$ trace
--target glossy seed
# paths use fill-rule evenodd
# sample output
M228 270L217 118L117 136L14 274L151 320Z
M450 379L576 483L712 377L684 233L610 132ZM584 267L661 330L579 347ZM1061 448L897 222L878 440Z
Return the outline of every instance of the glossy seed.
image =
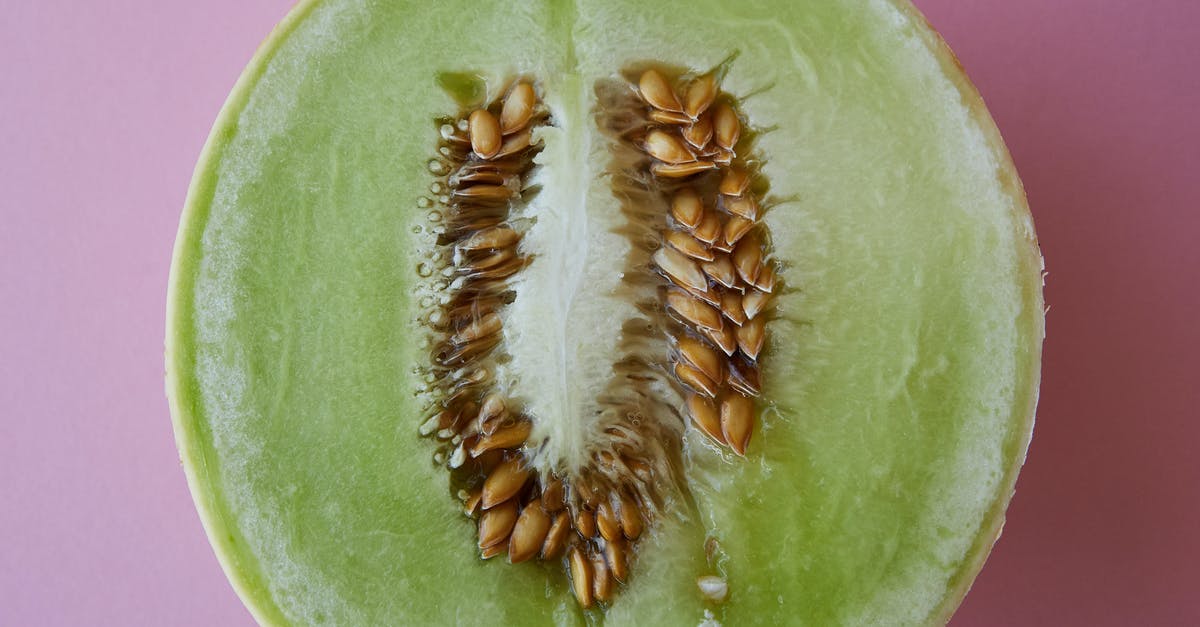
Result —
M634 500L623 493L620 497L619 515L622 529L626 538L633 540L637 539L641 534L643 530L643 526L640 508Z
M708 161L695 161L695 162L676 165L663 163L654 163L651 167L651 171L655 176L672 179L684 178L715 169L719 167L716 163Z
M721 310L724 316L736 325L741 326L747 321L747 316L742 305L743 295L734 291L730 291L722 294Z
M757 366L747 358L739 354L728 361L728 375L726 381L731 387L747 396L758 396L761 392L761 385L760 376Z
M770 294L756 290L747 290L742 299L742 306L747 318L755 318L769 305Z
M568 561L572 590L580 606L584 609L590 609L594 603L592 576L592 567L590 562L578 546L571 546L568 555Z
M754 405L752 399L735 393L729 395L722 401L720 418L721 428L725 439L736 454L743 457L752 434L754 421Z
M594 555L592 559L593 592L595 600L606 603L612 599L613 589L613 579L604 556L600 555Z
M522 510L512 530L509 542L508 552L510 563L518 563L526 561L538 555L545 541L551 525L551 518L542 508L539 500L535 499L525 506Z
M717 93L717 85L715 77L711 74L707 74L692 81L687 88L684 99L684 110L690 117L695 118L704 112L712 103Z
M521 238L515 231L507 227L493 227L476 233L457 245L462 250L467 251L502 248L513 245Z
M702 263L701 266L702 271L713 280L726 287L733 287L737 280L736 273L731 259L728 254L715 254L712 261Z
M720 423L720 414L718 409L709 399L697 394L689 394L686 402L688 414L694 424L708 437L719 444L726 444Z
M466 267L468 274L491 269L511 260L516 257L516 251L512 248L504 248L496 251L476 261L470 262Z
M497 172L484 170L461 170L451 177L450 183L455 186L460 186L464 184L476 184L503 185L508 182L508 177Z
M703 330L704 335L710 339L728 356L732 356L737 351L737 345L736 334L734 330L734 325L724 323L721 327L717 328Z
M491 159L500 149L502 136L499 123L493 114L484 109L478 109L470 114L468 121L468 129L472 150L482 159Z
M720 381L723 377L723 370L722 366L724 359L714 350L705 343L690 337L681 337L678 341L678 348L682 359L702 372L710 379L714 381Z
M663 75L656 70L651 69L644 72L638 80L638 90L644 100L653 107L668 111L682 112L683 110L674 91Z
M532 133L530 129L524 129L505 138L500 148L494 157L496 159L501 159L513 155L530 147L532 140Z
M716 396L717 390L717 384L700 370L683 362L675 363L674 372L679 381L694 391L705 395L711 398Z
M494 508L484 511L480 518L479 527L479 541L478 545L481 550L504 542L509 536L516 522L518 515L518 503L514 500L510 500Z
M485 510L508 501L518 494L530 476L530 471L522 466L522 459L518 456L504 462L493 471L484 482L482 505Z
M619 520L614 512L611 503L606 499L600 500L600 502L595 514L596 526L602 537L609 541L620 538L622 534Z
M693 119L682 113L674 112L655 109L649 113L649 119L655 123L671 125L690 125Z
M722 233L722 222L720 217L717 212L713 211L706 212L699 225L694 229L693 234L696 238L708 244L714 243Z
M514 448L524 443L531 432L532 424L527 420L521 420L511 425L500 429L491 434L482 436L471 449L471 456L476 457L485 452L490 450Z
M725 224L723 230L723 239L729 245L736 245L753 227L755 222L740 216L734 215Z
M649 133L643 145L646 152L656 159L670 165L677 165L696 161L696 157L678 136L664 131L655 129Z
M478 511L482 496L482 493L480 489L474 489L468 496L464 503L464 513L468 516L474 516Z
M721 314L717 309L705 303L701 302L684 292L677 290L671 290L667 297L667 305L685 320L699 328L719 328L721 324Z
M741 125L737 114L728 103L720 103L715 107L713 115L714 138L719 146L731 151L740 137Z
M501 423L506 414L506 409L504 401L501 395L497 393L489 393L483 400L477 416L477 421L480 426L480 430L485 434L489 434L494 433Z
M474 319L468 324L462 328L451 338L451 342L458 344L464 344L496 333L500 331L502 327L502 322L500 316L493 312Z
M624 583L628 576L628 565L627 561L628 545L623 539L617 539L619 540L606 542L604 553L606 563L614 579L618 582Z
M507 546L506 542L499 542L499 543L481 550L481 555L482 559L486 560L501 554L506 550Z
M590 510L586 509L581 509L576 515L574 521L574 528L586 539L596 536L596 522L594 513Z
M460 187L454 190L453 194L458 197L480 200L507 200L515 195L512 189L503 185L496 185L478 184L467 187Z
M694 259L701 261L711 261L713 258L713 252L709 249L707 245L686 232L678 231L669 231L666 235L665 239L668 244L675 249Z
M723 196L723 205L724 209L732 214L752 221L757 219L758 215L758 206L757 202L752 195L747 195L737 196Z
M707 291L707 279L696 263L684 254L671 247L661 247L654 253L652 260L669 278L679 285L701 291Z
M563 509L565 505L565 490L563 482L556 478L551 478L542 490L541 500L545 509L552 514Z
M739 241L732 254L732 259L738 274L745 282L753 284L762 268L762 248L758 237L752 232Z
M502 134L506 135L522 129L532 118L536 101L536 95L532 85L526 82L518 82L510 91L503 104L500 116L499 124Z
M731 167L725 173L719 185L718 190L720 194L732 196L739 196L746 190L750 182L750 177L748 171L739 167Z
M702 149L706 147L711 140L713 135L713 129L711 120L711 116L704 115L691 124L685 127L682 132L684 140L690 145L697 149Z
M759 317L748 321L736 331L739 347L743 354L752 359L757 359L765 341L765 317Z
M547 533L545 541L542 546L540 555L543 560L550 560L557 559L562 553L565 548L571 527L569 515L565 511L561 511L555 517Z
M690 229L699 225L704 214L703 204L695 190L688 186L679 190L672 198L671 209L672 217L680 224Z
M772 292L774 288L776 279L776 272L772 263L765 263L760 271L753 285L760 291L768 293Z

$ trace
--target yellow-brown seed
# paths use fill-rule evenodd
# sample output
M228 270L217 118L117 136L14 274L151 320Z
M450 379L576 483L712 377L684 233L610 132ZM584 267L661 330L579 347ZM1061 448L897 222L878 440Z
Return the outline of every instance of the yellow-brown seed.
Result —
M538 555L545 541L551 525L551 518L543 509L539 500L535 499L523 508L511 532L508 550L510 563L518 563L526 561Z
M477 418L481 432L487 435L494 433L502 424L507 414L504 400L500 394L493 392L484 397Z
M672 247L665 246L658 249L652 257L653 262L673 281L679 285L701 291L707 291L707 280L695 261Z
M627 561L628 551L628 544L622 539L606 542L604 553L608 568L616 581L624 583L628 576L628 565Z
M765 341L765 317L759 317L748 321L737 330L738 345L743 354L752 359L757 359Z
M733 324L723 324L720 328L708 329L703 330L704 335L710 339L728 356L732 356L737 351L737 342Z
M713 211L707 211L698 226L694 229L693 234L696 238L708 244L714 243L722 233L722 224L721 219L717 212Z
M721 403L721 426L723 435L734 452L743 457L752 434L754 422L754 408L753 399L734 393L728 395Z
M651 69L644 72L638 80L638 90L644 100L653 107L668 111L682 112L683 110L674 91L664 76L656 70Z
M501 542L492 546L481 549L481 555L482 559L486 560L501 554L506 550L508 544Z
M553 514L561 510L565 507L565 491L563 482L557 478L552 478L545 483L543 488L541 497L544 509Z
M493 470L484 483L483 490L482 506L486 510L508 501L518 494L530 476L530 471L523 467L521 457L515 457L506 461Z
M605 540L611 541L621 537L622 533L619 521L608 499L602 499L598 506L595 516L597 529Z
M721 381L723 377L723 365L724 360L718 353L703 342L689 337L681 337L678 341L678 349L683 360L701 371L710 379L714 381Z
M521 236L509 227L498 226L480 231L459 243L458 247L462 250L468 251L501 248L510 246L518 242Z
M714 138L719 146L731 151L740 137L741 124L737 114L728 103L720 103L715 107L713 115Z
M568 562L572 588L574 594L580 606L584 609L589 609L594 605L592 573L591 563L578 546L571 546L568 555Z
M460 187L455 189L453 194L458 197L480 200L494 200L498 201L505 200L512 198L515 194L512 189L504 185L477 184L467 187Z
M684 100L684 110L690 117L695 118L702 114L712 103L717 93L717 86L715 77L710 73L693 80L688 86Z
M674 125L688 125L692 122L691 118L684 114L675 112L654 109L649 114L649 119L654 122L661 124Z
M676 165L663 163L654 163L651 167L651 171L655 176L672 179L684 178L719 168L716 163L708 161L695 161L695 162Z
M509 536L516 522L518 515L518 503L514 500L509 500L498 506L484 511L480 518L479 525L479 549L485 549L503 543Z
M622 494L620 497L619 515L624 535L631 540L636 540L641 534L643 530L643 524L641 516L641 510L637 503L628 495Z
M524 129L505 138L500 148L494 157L496 159L500 159L517 153L529 147L532 141L532 133L530 129Z
M728 169L725 173L719 185L718 191L721 194L732 196L739 196L746 190L750 182L750 177L748 171L740 167L735 166Z
M574 524L577 531L586 539L596 536L596 522L594 513L588 509L580 509L575 517Z
M742 306L747 318L755 318L768 306L770 297L769 293L756 290L747 290L745 294L742 298Z
M542 546L540 555L543 560L552 560L558 558L562 553L565 548L567 539L571 529L570 518L566 511L560 511L556 516L547 533L546 539Z
M666 131L655 129L648 134L643 145L647 153L656 159L670 165L677 165L696 161L696 157L679 137Z
M667 305L685 320L701 329L708 328L717 328L721 326L721 313L715 308L700 301L688 294L679 290L670 290L667 296Z
M762 267L762 248L758 237L752 232L739 241L732 254L732 259L739 276L747 283L754 284Z
M482 496L481 489L478 488L470 492L464 503L464 513L468 516L474 516L478 511Z
M681 231L669 231L666 235L665 239L670 246L690 257L700 261L711 261L713 258L713 253L706 244L700 241L688 233Z
M689 394L686 402L689 416L695 425L708 437L719 444L726 444L725 438L721 428L719 409L708 399L700 395L694 394Z
M712 139L713 131L711 116L707 115L702 115L699 119L684 128L682 134L686 142L698 150L704 149Z
M501 147L502 135L499 123L493 114L484 109L478 109L471 113L468 119L468 128L472 149L480 158L487 160L495 156Z
M613 579L604 556L598 554L592 556L593 578L593 593L595 600L606 603L612 599L613 591Z
M726 243L732 246L737 244L753 227L755 223L753 220L747 219L741 216L734 215L725 223L723 231L723 238Z
M696 368L685 363L680 362L675 364L674 369L674 373L679 380L694 391L705 395L711 398L716 396L717 390L717 386L716 382L706 376L703 372Z
M739 196L723 196L724 200L723 205L725 209L735 216L739 216L749 220L756 220L758 216L758 203L752 195L747 194Z
M463 327L451 338L451 342L457 344L465 344L493 334L499 332L502 327L502 321L498 314L492 312L474 319L469 323Z
M736 325L741 326L747 321L747 316L742 305L743 295L735 291L729 291L722 294L722 299L721 308L724 316Z
M694 228L699 225L704 214L703 203L695 190L689 187L681 188L673 197L671 205L672 217L680 224L690 229Z
M726 287L733 287L737 280L736 273L731 260L728 254L722 253L720 254L715 254L713 261L701 263L701 267L705 274L718 283Z
M501 112L499 124L502 134L506 135L522 129L532 118L536 101L536 95L532 85L526 82L518 82L510 91L503 104Z
M776 279L776 273L773 264L769 263L765 263L753 285L760 291L768 293L772 292L774 288Z
M531 422L527 420L520 420L491 434L482 436L470 450L471 456L475 457L489 450L514 448L524 443L530 434L532 426Z

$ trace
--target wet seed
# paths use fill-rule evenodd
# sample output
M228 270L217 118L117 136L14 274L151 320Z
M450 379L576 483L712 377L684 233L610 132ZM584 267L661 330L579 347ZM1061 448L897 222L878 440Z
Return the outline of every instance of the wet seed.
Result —
M685 320L700 329L720 328L721 324L721 314L717 309L692 297L684 292L677 290L671 290L667 297L667 305Z
M592 579L592 567L590 562L578 546L571 546L568 555L568 564L571 580L572 589L579 605L584 609L590 609L594 603Z
M753 285L760 291L768 293L772 292L774 288L776 279L776 272L773 264L765 263L762 268Z
M695 262L674 248L668 247L662 247L655 252L652 258L653 262L673 281L679 285L701 291L707 291L707 279Z
M516 232L507 227L494 227L476 233L458 245L459 249L466 251L503 248L514 244L521 238Z
M708 329L703 330L704 335L714 342L727 356L731 356L737 351L737 346L736 335L734 329L734 325L727 324L723 324L720 328Z
M508 501L518 494L530 477L530 471L523 467L521 457L515 457L506 461L492 471L484 483L482 493L482 507L487 510Z
M571 529L570 518L566 511L561 511L555 517L547 533L545 541L542 546L541 551L541 558L544 560L552 560L558 558L562 553L566 545L566 541Z
M698 393L703 394L711 398L716 396L717 390L716 382L709 378L701 370L684 363L680 362L675 364L674 368L674 372L676 376L682 383Z
M742 307L747 318L755 318L768 306L770 297L768 293L756 290L748 290L742 298Z
M575 515L574 526L576 529L585 539L596 536L596 522L594 513L590 510L586 509L582 509Z
M732 150L740 137L741 124L737 114L728 103L720 103L714 109L713 118L714 136L717 144L724 149Z
M644 148L646 152L656 159L670 165L677 165L696 161L696 156L690 151L679 137L662 130L654 130L649 133L644 143Z
M704 214L702 202L694 189L687 187L677 192L673 197L671 207L672 217L680 224L690 229L698 226Z
M593 575L593 592L595 600L606 603L611 601L613 592L613 581L612 576L605 559L602 555L595 555L592 557Z
M719 411L709 399L697 394L690 394L687 399L687 406L688 414L694 424L708 437L719 444L727 444L721 428Z
M754 284L762 267L762 249L759 239L754 233L750 233L739 241L732 254L732 260L739 276L747 283Z
M758 204L752 195L742 195L740 196L723 196L723 207L730 213L752 221L757 219L758 215Z
M736 292L731 291L723 293L721 306L723 315L732 322L740 327L747 321L747 316L742 306L743 296Z
M723 231L723 238L726 243L731 246L736 245L753 227L755 222L742 216L734 215L725 223Z
M504 102L501 112L499 124L502 133L506 135L524 128L532 117L536 100L536 95L532 85L526 82L518 82L510 91Z
M753 400L737 393L728 395L722 402L720 419L722 432L730 447L740 456L744 456L747 447L752 434L754 421L754 407Z
M476 457L489 450L514 448L524 443L531 432L532 424L526 420L521 420L508 427L500 429L493 434L482 436L471 450L472 457Z
M722 231L722 224L721 219L717 212L713 211L707 211L698 226L694 229L693 234L696 238L710 245L714 243L720 235Z
M627 562L628 544L623 540L607 541L604 552L606 563L612 575L617 582L624 583L628 576L628 566Z
M654 109L649 114L649 119L655 123L671 125L691 125L692 119L686 115L681 113L660 110Z
M688 116L695 118L704 112L713 101L717 93L717 84L715 78L711 73L694 79L688 86L684 99L684 109Z
M663 163L656 163L651 166L651 171L655 176L672 179L684 178L719 168L717 164L709 161L694 161L696 162L676 165Z
M515 500L509 500L497 507L484 511L480 518L479 527L479 548L484 549L501 544L508 538L516 522L518 515L518 505Z
M643 529L643 525L639 507L633 499L626 495L622 494L620 498L620 503L619 514L622 528L626 537L631 540L636 540L641 534ZM623 580L623 576L619 578Z
M739 196L748 188L750 181L750 177L748 171L742 168L734 166L728 169L720 182L718 190L720 194L732 196Z
M763 346L765 337L765 317L758 317L747 322L736 331L737 337L739 347L742 353L751 359L756 360Z
M724 359L715 351L706 344L698 340L688 337L683 337L678 340L678 348L681 356L687 363L701 371L707 378L713 381L721 381L723 377L723 365Z
M682 134L686 142L697 149L704 149L712 139L713 133L713 129L710 115L704 115L688 126L684 128Z
M620 538L622 534L619 521L608 499L603 499L600 502L595 515L597 528L603 538L609 541Z
M450 340L456 344L465 344L496 333L500 331L502 327L502 322L500 316L495 313L489 313L474 319L468 324L459 330Z
M655 70L651 69L644 72L639 79L638 84L639 93L646 102L657 109L668 111L682 112L683 110L674 91L663 75Z
M551 478L544 486L541 497L544 508L551 513L555 513L563 509L565 505L565 489L562 481L556 478Z
M550 516L543 510L539 501L535 499L525 506L517 520L511 533L508 550L510 562L515 564L531 559L539 553L545 541L551 526Z
M705 244L686 232L678 231L669 231L665 238L667 243L672 247L690 257L697 260L704 261L711 261L713 258L713 253Z
M726 287L733 287L737 280L736 273L731 259L728 254L716 254L712 261L700 264L703 272L713 280Z
M491 113L484 109L479 109L471 113L468 120L468 129L472 150L481 158L486 160L493 158L500 149L502 136L499 123Z

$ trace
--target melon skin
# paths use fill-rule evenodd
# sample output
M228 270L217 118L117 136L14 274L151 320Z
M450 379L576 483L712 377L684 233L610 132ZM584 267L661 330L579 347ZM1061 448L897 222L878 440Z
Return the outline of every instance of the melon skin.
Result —
M414 234L433 117L455 110L430 77L435 70L477 68L498 78L518 69L546 77L573 76L577 84L646 57L703 69L740 48L725 88L745 94L771 80L790 97L747 99L748 115L780 127L762 138L773 188L801 197L797 210L767 216L792 294L783 298L766 384L775 403L744 464L731 464L697 446L688 460L705 519L663 525L645 551L635 581L604 618L614 624L772 623L845 624L943 622L958 605L996 539L1031 435L1044 330L1040 256L1020 181L984 105L945 45L909 4L900 2L765 3L732 10L705 3L680 7L619 2L447 6L439 10L333 0L302 2L276 29L237 83L201 156L181 221L168 294L167 389L185 473L214 549L238 594L263 624L343 623L584 622L555 570L480 563L471 550L471 532L415 429L411 366L424 358L411 339L421 334L409 301L422 235ZM714 529L720 536L731 599L718 607L700 600L693 579L712 571L697 548ZM508 25L522 36L489 43L472 36L472 24ZM587 109L581 98L559 104L575 114ZM453 51L432 44L447 38L468 43Z

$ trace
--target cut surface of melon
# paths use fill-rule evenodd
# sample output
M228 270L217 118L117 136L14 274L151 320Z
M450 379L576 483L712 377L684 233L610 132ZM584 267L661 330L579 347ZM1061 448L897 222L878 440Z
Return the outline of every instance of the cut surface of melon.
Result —
M726 3L593 0L488 4L458 0L416 6L360 0L303 1L266 42L230 96L198 164L177 240L168 297L167 386L177 438L193 495L221 564L256 619L269 624L584 624L590 618L609 624L910 624L945 620L965 593L997 535L1031 434L1043 330L1040 253L1018 178L984 105L943 43L908 3L890 0ZM764 370L766 408L745 460L720 453L693 430L686 436L684 463L691 502L659 518L640 547L634 576L609 608L587 614L576 607L558 568L479 560L471 521L464 517L429 442L418 437L425 363L421 266L431 249L429 167L439 136L434 120L459 110L437 79L442 72L474 72L496 90L517 74L535 79L554 120L546 131L528 244L539 259L519 279L518 298L504 315L513 391L527 402L542 434L568 447L586 445L586 408L610 377L613 338L632 306L614 295L627 241L613 232L622 219L605 171L610 153L594 119L595 87L633 63L650 60L703 71L733 56L722 84L761 132L756 143L773 196L784 200L765 215L783 280ZM696 580L716 575L729 586L725 602L707 601Z

